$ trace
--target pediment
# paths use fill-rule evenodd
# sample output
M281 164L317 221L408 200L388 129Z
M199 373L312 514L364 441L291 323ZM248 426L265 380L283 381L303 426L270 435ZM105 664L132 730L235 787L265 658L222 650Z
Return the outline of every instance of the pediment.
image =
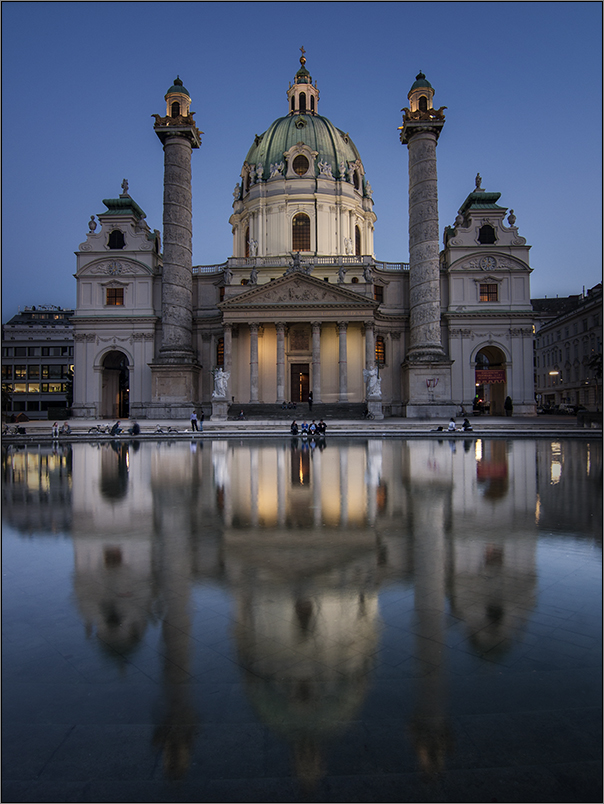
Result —
M149 276L153 274L150 268L142 263L127 259L112 257L110 258L106 257L87 264L77 272L77 276L117 277L128 278L135 276Z
M477 254L467 255L454 262L449 269L449 272L474 271L486 272L487 271L523 271L530 270L526 263L512 256L504 255L494 252L486 253L482 252Z
M360 310L373 311L378 304L374 300L338 285L331 284L301 273L282 277L271 282L255 287L221 303L219 306L223 311L247 309L259 309L291 307L334 308L354 308Z

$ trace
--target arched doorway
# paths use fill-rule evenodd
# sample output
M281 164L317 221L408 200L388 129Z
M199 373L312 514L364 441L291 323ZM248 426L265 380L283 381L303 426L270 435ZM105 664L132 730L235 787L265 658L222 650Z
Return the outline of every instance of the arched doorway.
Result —
M502 350L494 345L481 348L476 356L475 367L475 387L474 410L498 416L504 415L504 403L507 385L506 358Z
M104 418L127 418L129 414L129 376L128 359L123 352L115 350L106 354L102 362L102 387L100 416Z

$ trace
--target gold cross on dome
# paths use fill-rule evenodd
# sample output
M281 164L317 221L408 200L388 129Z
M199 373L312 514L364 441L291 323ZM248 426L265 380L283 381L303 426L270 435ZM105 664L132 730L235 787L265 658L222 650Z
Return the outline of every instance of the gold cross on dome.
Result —
M306 52L303 46L300 49L300 50L302 54L303 57L305 53Z

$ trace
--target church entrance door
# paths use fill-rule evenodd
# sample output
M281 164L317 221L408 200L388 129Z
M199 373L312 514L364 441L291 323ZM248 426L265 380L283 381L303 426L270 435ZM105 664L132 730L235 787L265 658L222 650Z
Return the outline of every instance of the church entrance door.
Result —
M291 364L291 402L304 402L308 401L309 385L309 364Z
M129 373L127 356L119 351L111 351L103 358L102 387L100 417L105 418L127 418L129 414Z

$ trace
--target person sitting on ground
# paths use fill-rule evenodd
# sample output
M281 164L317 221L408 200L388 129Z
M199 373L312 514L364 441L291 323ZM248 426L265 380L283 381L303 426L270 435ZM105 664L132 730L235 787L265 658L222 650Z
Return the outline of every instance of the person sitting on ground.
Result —
M71 433L71 429L70 425L66 422L62 425L61 431L60 431L62 435L70 435Z
M302 433L308 433L308 423L305 421L303 421L301 427Z
M298 426L295 420L293 420L290 429L292 435L297 435L298 433Z
M325 423L322 418L318 424L317 429L319 434L325 434L326 430L326 423Z
M281 409L287 409L288 406L286 402L284 401L283 400L281 407Z
M110 434L113 435L121 434L122 432L121 428L120 427L120 422L118 419L111 429Z
M241 420L243 420L245 418L243 410L240 410L239 417L237 417Z
M449 432L452 432L456 430L455 420L452 416L449 422L448 429Z
M131 428L130 427L128 432L132 435L139 435L141 431L140 429L140 425L136 422L135 421L133 425Z
M52 437L54 438L58 438L59 434L59 429L58 422L54 422L52 426Z
M315 420L312 420L311 424L309 426L309 432L313 435L315 434L317 430L317 426Z
M465 418L462 425L462 431L472 431L473 429L468 419L466 418Z

